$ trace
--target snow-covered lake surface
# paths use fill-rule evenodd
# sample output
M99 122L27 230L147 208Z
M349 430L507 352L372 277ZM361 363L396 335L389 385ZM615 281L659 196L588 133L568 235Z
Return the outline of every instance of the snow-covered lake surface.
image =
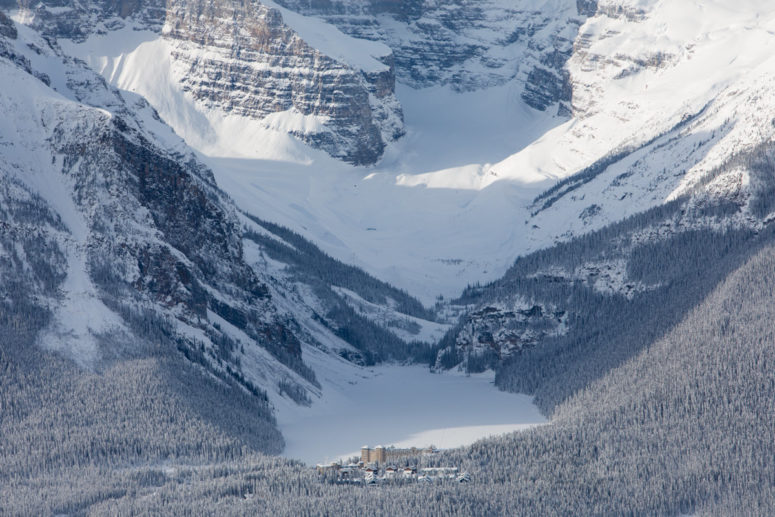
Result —
M432 374L426 367L390 365L346 371L339 378L331 376L323 379L325 397L308 408L293 407L289 404L277 409L279 427L286 440L285 457L302 460L308 464L325 463L358 455L362 445L376 446L421 447L432 445L442 449L463 446L485 437L524 429L547 423L528 396L501 392L494 387L492 374L466 375L457 373Z

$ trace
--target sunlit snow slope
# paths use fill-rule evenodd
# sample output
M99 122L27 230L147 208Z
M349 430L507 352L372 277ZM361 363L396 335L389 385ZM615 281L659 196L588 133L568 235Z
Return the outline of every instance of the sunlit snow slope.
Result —
M444 86L419 90L399 86L397 94L405 112L406 136L390 147L376 167L353 167L308 147L286 133L289 124L304 123L286 114L270 116L272 127L261 121L204 111L184 93L170 76L176 68L168 63L169 43L148 33L125 30L76 45L64 41L67 51L83 57L117 87L142 94L183 137L203 154L205 161L213 168L220 186L236 200L241 208L259 217L293 228L335 257L358 266L431 304L437 295L454 296L468 283L497 278L521 249L526 204L549 183L542 174L526 174L522 180L487 190L489 161L496 163L563 120L528 108L520 98L521 88L516 83L461 95Z

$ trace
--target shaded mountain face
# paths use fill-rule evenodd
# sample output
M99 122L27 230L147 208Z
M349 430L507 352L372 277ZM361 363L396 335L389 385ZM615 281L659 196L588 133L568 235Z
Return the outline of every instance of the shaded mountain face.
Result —
M515 2L502 0L433 2L421 0L360 2L349 0L279 0L280 4L304 14L319 17L336 26L344 32L359 38L381 41L394 50L398 80L415 88L447 84L460 93L501 85L516 79L522 86L521 98L530 106L541 111L551 108L564 115L570 114L572 89L565 65L572 53L574 41L581 25L586 18L595 14L597 3L593 0L538 2L532 0Z
M172 86L183 91L199 110L221 118L230 117L276 124L278 120L267 116L280 114L290 120L283 123L287 132L333 156L355 164L371 164L381 156L386 144L403 135L403 114L394 94L395 82L392 53L388 47L374 46L354 52L346 48L358 46L334 29L321 29L301 23L301 33L286 22L281 11L257 1L242 3L226 0L217 2L106 2L78 3L58 2L31 4L20 1L17 5L26 22L48 36L80 43L95 35L106 35L129 26L134 30L152 31L166 42L162 56L154 59L169 59L174 70ZM313 46L320 38L332 44L332 52L326 55L326 45ZM305 40L305 28L315 38L312 45ZM133 47L122 49L131 53Z

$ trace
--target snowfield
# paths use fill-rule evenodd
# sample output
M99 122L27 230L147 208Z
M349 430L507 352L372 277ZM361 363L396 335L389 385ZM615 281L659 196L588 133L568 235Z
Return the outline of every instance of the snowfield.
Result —
M254 148L243 149L248 156L236 157L225 152L205 153L203 160L214 170L218 183L244 211L294 229L333 257L356 266L408 292L430 306L438 296L456 297L466 285L498 279L525 248L529 202L553 181L539 172L527 171L523 177L492 184L489 160L501 160L564 120L533 111L524 105L513 85L460 95L442 87L421 90L399 87L397 93L405 109L407 136L389 147L380 163L372 167L351 167L276 132L270 140L253 139Z
M521 430L548 422L532 403L531 397L502 392L493 386L493 374L466 375L458 373L433 374L426 367L389 365L369 368L352 367L345 369L335 366L334 361L326 359L329 368L313 361L315 370L322 382L325 398L314 403L310 409L275 400L279 428L286 440L285 457L301 460L309 464L326 463L359 455L361 446L425 447L431 445L441 448L459 447L488 436Z
M142 95L214 171L219 184L246 212L293 229L335 258L354 265L432 305L438 296L455 297L467 284L498 279L524 249L528 203L553 181L539 171L525 171L524 175L488 188L495 178L490 165L505 159L566 119L530 110L520 98L521 86L514 83L477 92L459 94L444 86L419 90L397 85L397 95L404 109L406 136L389 146L380 162L372 167L354 167L309 147L284 131L317 122L290 110L256 120L205 109L183 92L178 83L179 70L169 64L170 43L157 35L128 28L103 36L95 35L82 44L62 43L68 52L85 60L116 87Z

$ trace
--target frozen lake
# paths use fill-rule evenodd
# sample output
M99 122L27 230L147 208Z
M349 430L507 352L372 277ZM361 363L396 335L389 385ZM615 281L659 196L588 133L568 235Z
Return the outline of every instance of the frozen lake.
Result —
M422 366L381 366L341 372L330 371L321 379L326 395L309 409L287 405L278 408L278 423L287 445L283 455L310 464L325 463L359 454L361 446L393 445L401 447L434 445L441 449L466 445L484 437L525 429L548 422L533 405L531 397L501 392L493 386L493 374L466 375L458 373L433 374Z

